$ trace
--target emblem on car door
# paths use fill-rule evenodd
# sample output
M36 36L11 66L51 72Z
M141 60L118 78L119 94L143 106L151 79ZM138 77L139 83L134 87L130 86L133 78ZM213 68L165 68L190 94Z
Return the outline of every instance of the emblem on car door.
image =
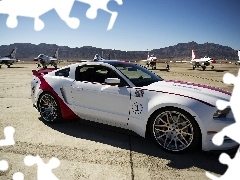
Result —
M134 102L132 106L132 112L135 114L141 114L143 110L143 105L137 102Z
M136 90L135 92L135 96L138 97L143 97L144 92L141 88L140 90Z

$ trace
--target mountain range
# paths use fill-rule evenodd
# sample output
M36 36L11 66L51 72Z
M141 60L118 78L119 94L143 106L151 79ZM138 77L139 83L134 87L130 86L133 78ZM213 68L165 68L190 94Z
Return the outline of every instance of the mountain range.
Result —
M40 54L44 54L52 56L57 48L59 48L59 58L62 60L70 60L93 59L95 54L103 55L103 58L108 59L109 55L111 59L128 60L139 60L146 59L148 52L146 51L123 51L119 50L105 49L89 46L85 46L81 47L71 48L67 46L59 46L55 44L50 44L42 43L37 45L29 43L16 43L8 45L0 45L0 55L3 56L8 55L13 48L17 46L17 52L16 57L21 60L31 60L36 57ZM176 60L180 59L191 60L191 51L193 48L199 57L205 57L203 56L211 57L215 59L221 59L236 60L238 59L237 50L235 50L230 47L212 43L199 44L193 41L188 43L179 43L176 45L163 48L155 49L149 51L150 54L154 54L158 59L163 59Z

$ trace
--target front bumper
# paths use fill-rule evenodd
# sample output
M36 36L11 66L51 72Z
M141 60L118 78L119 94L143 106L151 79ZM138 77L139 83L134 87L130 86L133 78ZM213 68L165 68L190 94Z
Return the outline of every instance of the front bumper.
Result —
M223 144L219 146L215 145L212 141L213 140L209 140L202 143L202 150L207 151L222 150L227 150L235 148L239 146L239 144L231 139L227 138L224 138Z
M238 142L235 141L227 137L227 133L223 138L223 143L219 146L214 144L212 140L213 136L218 133L222 131L222 130L230 125L235 123L235 122L234 118L220 118L218 119L212 119L207 125L205 131L205 137L203 134L202 145L202 150L206 151L219 150L225 150L232 149L238 146L239 145Z

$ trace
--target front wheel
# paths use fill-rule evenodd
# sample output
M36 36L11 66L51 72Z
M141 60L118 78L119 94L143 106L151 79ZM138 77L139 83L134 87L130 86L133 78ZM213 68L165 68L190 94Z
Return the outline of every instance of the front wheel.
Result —
M54 123L58 122L62 120L60 109L59 103L58 102L54 95L53 95L50 93L46 92L41 95L38 102L38 109L43 120L49 123Z
M184 111L178 108L174 108L170 107L159 110L151 117L150 122L150 132L152 137L159 146L164 150L168 152L175 153L180 153L193 149L198 143L201 138L200 139L200 134L201 134L198 126L196 122L191 115Z

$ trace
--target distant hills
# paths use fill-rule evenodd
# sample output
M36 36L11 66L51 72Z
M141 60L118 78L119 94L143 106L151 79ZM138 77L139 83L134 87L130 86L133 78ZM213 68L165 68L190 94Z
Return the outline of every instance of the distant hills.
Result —
M13 48L17 46L17 52L16 56L18 59L31 60L35 57L42 53L48 55L52 56L57 48L59 48L59 58L63 60L74 60L89 59L93 59L95 54L103 55L107 60L109 53L111 59L130 60L139 60L146 59L147 55L147 51L123 51L119 50L105 49L89 46L85 46L81 47L71 48L67 46L59 46L55 44L48 44L42 43L38 45L33 44L29 43L16 43L8 45L0 45L0 55L3 56L8 55ZM220 59L237 60L238 58L237 51L227 46L223 46L218 44L210 43L199 44L193 41L188 43L180 43L176 45L158 49L154 49L150 51L150 54L155 54L158 59L163 59L176 60L180 59L191 60L191 50L194 49L198 56L201 57L207 56L211 57L215 59Z

